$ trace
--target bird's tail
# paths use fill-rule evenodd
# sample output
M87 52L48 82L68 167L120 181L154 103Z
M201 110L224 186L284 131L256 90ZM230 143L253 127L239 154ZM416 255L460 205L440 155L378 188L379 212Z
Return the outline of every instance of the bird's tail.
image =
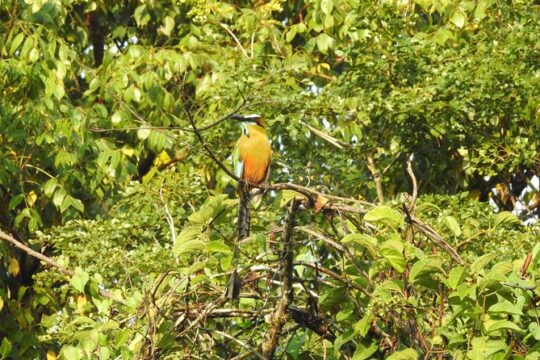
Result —
M240 195L239 204L238 216L237 227L237 241L242 239L250 236L250 197L251 197L249 189L246 189L241 183L239 186L239 197Z
M243 183L239 183L238 187L239 197L239 205L237 227L237 237L234 248L233 257L233 263L235 263L239 251L238 246L238 241L250 236L250 191ZM240 293L242 282L236 267L231 275L227 288L226 295L228 299L238 299Z

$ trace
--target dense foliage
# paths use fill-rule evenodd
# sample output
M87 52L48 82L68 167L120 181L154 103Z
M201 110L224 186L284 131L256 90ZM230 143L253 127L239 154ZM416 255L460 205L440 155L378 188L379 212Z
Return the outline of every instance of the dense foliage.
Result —
M0 2L0 231L0 332L0 358L251 358L273 356L294 359L384 358L533 359L540 357L540 250L537 220L539 212L540 29L539 6L530 1L464 0L340 0L241 2L185 0L173 1L7 0ZM253 236L240 242L239 256L235 258L236 181L225 173L239 129L226 115L250 112L265 114L274 149L271 182L284 185L273 187L253 210ZM240 301L227 301L223 295L232 269L237 268L244 282ZM13 244L27 244L52 261L38 262L29 250ZM192 118L202 137L193 135Z

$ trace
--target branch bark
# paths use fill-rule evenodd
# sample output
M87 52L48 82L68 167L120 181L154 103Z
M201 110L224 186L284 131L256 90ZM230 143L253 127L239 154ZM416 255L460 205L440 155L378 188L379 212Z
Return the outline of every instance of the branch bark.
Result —
M443 237L436 232L435 230L425 223L418 219L413 216L410 216L411 224L417 228L420 232L433 241L440 247L446 251L458 264L464 264L464 261L453 247L445 241Z
M371 155L370 154L367 158L368 164L368 168L373 176L375 182L377 195L379 204L382 205L384 204L384 196L382 188L381 175L376 168L375 164Z
M65 275L72 277L76 273L72 270L64 267L52 259L43 254L36 251L14 238L13 236L0 230L0 238L8 242L14 246L22 250L29 255L42 261L48 265L56 269ZM101 295L107 298L111 299L125 305L125 301L119 299L112 293L104 289L100 289L99 291Z
M269 330L265 337L261 347L262 351L262 355L269 359L272 359L279 340L281 332L288 319L288 307L293 301L294 296L293 289L293 262L292 239L295 223L295 216L301 202L294 198L289 209L287 218L285 222L285 230L283 236L283 247L279 258L280 278L282 284L281 289L281 297L277 304L275 311L270 315L269 326Z

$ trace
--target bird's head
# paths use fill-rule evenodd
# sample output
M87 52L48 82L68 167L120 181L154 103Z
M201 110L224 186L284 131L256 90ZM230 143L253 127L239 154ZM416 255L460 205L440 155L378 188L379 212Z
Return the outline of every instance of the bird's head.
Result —
M266 124L264 117L258 114L250 114L248 115L232 115L231 118L242 122L250 124L257 125L263 128L265 128Z

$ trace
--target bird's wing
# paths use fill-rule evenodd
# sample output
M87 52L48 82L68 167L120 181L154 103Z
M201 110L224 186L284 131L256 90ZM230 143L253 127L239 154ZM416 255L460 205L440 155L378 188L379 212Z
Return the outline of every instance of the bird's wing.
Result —
M232 156L235 171L235 175L239 178L241 179L243 175L244 163L244 162L240 157L240 152L238 144L237 144L234 149Z

